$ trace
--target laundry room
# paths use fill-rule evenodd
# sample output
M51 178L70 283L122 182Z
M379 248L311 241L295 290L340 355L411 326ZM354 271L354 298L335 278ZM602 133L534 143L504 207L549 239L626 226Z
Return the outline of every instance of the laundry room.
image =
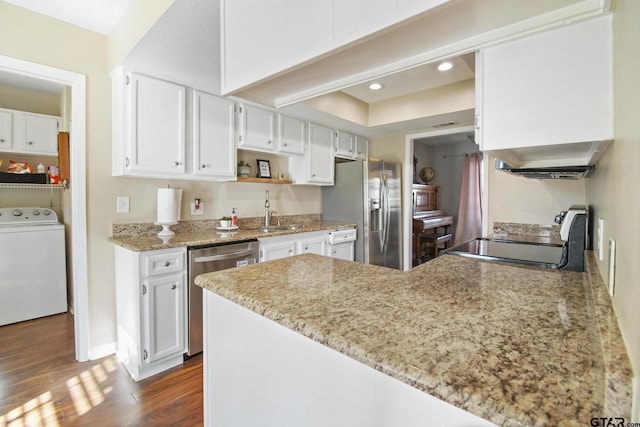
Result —
M36 79L3 71L0 75L0 274L2 278L0 286L0 326L66 311L72 307L71 289L67 284L70 258L67 254L71 215L69 188L69 153L68 115L70 94L67 87L58 83Z

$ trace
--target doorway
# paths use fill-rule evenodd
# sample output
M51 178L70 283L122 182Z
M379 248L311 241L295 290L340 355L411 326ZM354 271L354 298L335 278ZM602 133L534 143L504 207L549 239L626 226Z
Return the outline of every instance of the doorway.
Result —
M88 305L87 239L86 212L86 77L80 74L18 59L0 55L0 72L18 75L36 80L69 86L71 91L70 134L71 138L70 151L70 174L72 178L70 186L71 224L70 255L72 260L70 273L68 277L72 286L74 298L74 317L75 352L77 361L85 361L89 359L89 347L88 328L89 324Z
M473 139L475 126L459 126L443 130L407 135L405 139L405 165L414 165L414 156L416 160L415 167L418 172L425 167L431 167L434 172L434 178L428 183L438 186L437 201L437 209L442 210L448 215L453 216L453 225L450 229L454 234L459 209L462 174L462 167L465 153L480 152ZM413 167L406 167L404 173L403 199L404 225L403 230L404 238L404 270L412 269L413 240L412 235L412 186L416 177L418 183L424 183L417 172L414 178ZM483 205L486 198L487 190L485 175L486 168L482 165L483 170L481 180ZM486 233L485 216L483 215L483 233ZM483 208L483 213L487 211Z

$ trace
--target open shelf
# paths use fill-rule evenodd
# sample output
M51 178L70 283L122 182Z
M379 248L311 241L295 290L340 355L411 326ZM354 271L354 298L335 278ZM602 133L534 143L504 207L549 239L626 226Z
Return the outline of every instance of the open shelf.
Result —
M0 188L6 188L39 189L62 189L67 188L62 184L43 184L21 183L0 183Z
M292 180L284 179L262 178L242 177L237 177L237 182L244 182L259 183L282 184L292 184L293 182Z

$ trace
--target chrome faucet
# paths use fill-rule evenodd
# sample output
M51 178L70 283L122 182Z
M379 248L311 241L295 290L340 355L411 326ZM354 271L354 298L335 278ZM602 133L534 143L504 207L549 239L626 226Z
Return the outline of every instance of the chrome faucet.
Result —
M265 209L265 214L264 225L265 227L269 227L272 214L277 212L270 210L269 193L268 189L266 192Z

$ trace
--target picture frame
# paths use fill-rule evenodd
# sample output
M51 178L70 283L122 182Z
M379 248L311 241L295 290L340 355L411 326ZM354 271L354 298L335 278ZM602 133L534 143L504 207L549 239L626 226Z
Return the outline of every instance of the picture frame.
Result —
M270 162L267 160L257 159L258 178L271 178Z

